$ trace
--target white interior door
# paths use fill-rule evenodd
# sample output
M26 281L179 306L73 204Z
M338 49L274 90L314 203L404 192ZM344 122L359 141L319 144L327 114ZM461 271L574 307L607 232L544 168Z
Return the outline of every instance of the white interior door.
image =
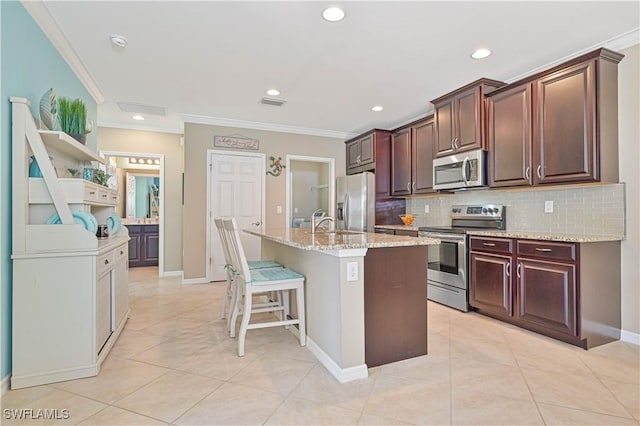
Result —
M209 281L226 280L225 261L218 232L213 221L217 217L235 217L240 230L249 229L261 230L263 226L264 202L264 154L222 153L211 153L209 158L210 170L209 218L210 222L209 227L210 260ZM247 258L252 260L261 258L261 238L253 236L241 231L240 235Z

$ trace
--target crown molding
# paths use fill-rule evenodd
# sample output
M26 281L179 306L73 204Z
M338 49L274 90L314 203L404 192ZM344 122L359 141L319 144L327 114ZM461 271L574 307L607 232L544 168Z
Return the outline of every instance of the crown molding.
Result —
M175 134L182 135L183 133L182 129L177 129L174 127L164 127L148 126L126 123L112 122L98 121L97 127L110 128L130 130L142 131Z
M515 82L537 73L548 69L582 55L602 47L613 50L621 50L640 43L640 28L635 29L580 50L571 54L541 66L504 81L508 84Z
M58 24L43 1L37 1L21 0L21 4L30 15L72 70L95 101L99 104L104 102L105 98L98 86L95 82Z
M335 131L278 124L224 118L203 116L187 114L181 114L180 117L184 123L188 123L203 124L228 127L249 129L288 133L325 137L347 140L358 134L352 133Z

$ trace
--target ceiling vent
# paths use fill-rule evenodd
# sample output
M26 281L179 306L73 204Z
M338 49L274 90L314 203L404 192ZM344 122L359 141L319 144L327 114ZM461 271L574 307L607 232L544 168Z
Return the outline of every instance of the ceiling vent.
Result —
M122 102L117 102L119 107L122 112L132 113L136 113L144 115L153 115L166 116L167 112L165 107L152 106L134 103Z
M261 99L261 103L267 105L278 106L282 106L285 102L286 104L286 100L275 98L268 97L264 97Z

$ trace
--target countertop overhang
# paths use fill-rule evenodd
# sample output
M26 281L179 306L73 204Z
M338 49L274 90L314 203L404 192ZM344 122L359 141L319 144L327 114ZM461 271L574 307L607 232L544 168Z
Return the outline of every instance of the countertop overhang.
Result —
M349 249L378 248L400 247L434 245L439 244L441 240L430 238L424 238L408 236L402 236L364 232L365 233L330 234L325 231L314 234L312 234L308 228L276 228L263 231L248 229L243 231L253 235L289 246L305 250L313 250L324 251Z

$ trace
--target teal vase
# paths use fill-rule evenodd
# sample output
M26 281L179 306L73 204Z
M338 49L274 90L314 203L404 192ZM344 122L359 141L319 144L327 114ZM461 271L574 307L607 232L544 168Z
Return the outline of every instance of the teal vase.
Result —
M31 163L29 169L29 177L31 177L42 178L43 176L41 172L40 168L34 156L31 156Z

